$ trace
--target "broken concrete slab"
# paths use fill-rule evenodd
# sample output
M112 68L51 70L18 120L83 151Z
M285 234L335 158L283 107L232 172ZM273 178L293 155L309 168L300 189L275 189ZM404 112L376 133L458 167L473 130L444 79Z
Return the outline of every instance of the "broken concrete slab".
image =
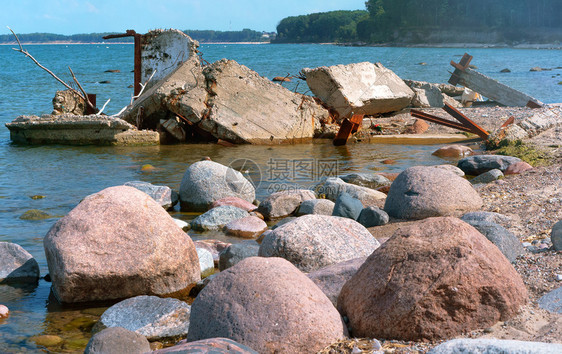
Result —
M146 89L152 86L160 80L166 77L185 61L197 56L197 50L199 43L181 31L174 29L163 30L157 29L142 35L141 48L141 82L144 83L153 75L152 79L147 85Z
M52 115L70 114L75 115L84 115L86 110L86 105L85 100L78 96L75 92L68 90L64 90L62 91L57 91L52 101L53 106L53 110Z
M312 69L306 68L301 71L305 74L308 86L315 95L328 106L336 111L339 115L339 120L350 117L354 114L372 115L400 110L410 105L415 93L396 74L379 63L362 62L347 65L325 66Z
M421 108L428 108L433 107L442 108L445 104L449 104L455 107L462 107L462 105L456 100L441 91L441 85L425 82L409 80L404 80L407 85L414 91L415 95L411 102L412 107Z
M6 127L10 130L10 137L13 142L28 144L53 144L76 145L154 145L159 144L159 133L154 131L140 131L130 124L120 119L112 117L91 115L87 116L63 115L45 115L41 116L20 116L10 123L6 123Z
M196 58L192 58L178 67L175 71L142 95L121 117L134 125L139 115L139 109L143 107L142 127L155 129L158 122L171 112L185 120L186 125L219 139L234 143L268 144L297 143L311 140L323 124L330 121L329 112L310 97L292 92L287 89L264 78L248 68L232 60L221 60L203 68Z

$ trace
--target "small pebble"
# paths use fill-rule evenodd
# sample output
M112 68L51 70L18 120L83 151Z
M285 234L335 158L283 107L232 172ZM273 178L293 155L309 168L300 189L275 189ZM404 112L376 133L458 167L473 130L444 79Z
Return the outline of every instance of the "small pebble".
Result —
M0 305L0 318L5 318L9 316L9 308L4 305Z
M527 248L532 246L532 244L528 242L523 242L522 245L523 247Z
M557 274L556 277L557 282L558 281L562 281L562 274Z

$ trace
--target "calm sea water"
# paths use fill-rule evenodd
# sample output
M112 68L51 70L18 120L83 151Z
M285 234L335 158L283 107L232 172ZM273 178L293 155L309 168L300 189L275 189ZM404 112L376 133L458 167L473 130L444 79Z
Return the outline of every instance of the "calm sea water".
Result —
M226 165L238 158L252 159L260 167L263 182L258 190L258 198L263 198L273 188L267 170L272 158L288 160L311 158L320 161L331 161L341 173L352 171L398 171L415 164L438 164L447 162L431 155L436 146L360 144L337 148L328 143L267 147L243 146L228 148L215 145L183 145L134 148L114 147L22 146L11 144L8 131L3 125L20 115L50 113L52 96L63 87L22 55L11 50L11 46L0 46L0 182L0 241L19 243L39 261L42 276L48 273L42 242L43 237L56 220L67 213L84 197L105 188L133 180L141 180L157 184L165 184L177 189L187 166L205 156ZM450 60L458 61L465 50L475 57L473 62L481 72L548 103L562 102L561 70L529 72L532 67L554 68L562 66L561 51L551 50L413 48L356 48L325 45L202 45L203 58L210 62L223 58L233 59L267 77L295 75L303 68L366 61L380 61L403 78L435 82L447 82ZM83 351L92 324L100 311L85 307L62 307L49 298L49 283L42 279L37 285L22 287L0 285L0 303L10 307L11 316L0 323L0 352L32 352L41 350L29 338L36 335L55 334L64 338L65 342L53 351ZM114 114L129 103L132 90L133 47L129 45L35 45L26 47L34 57L66 81L71 81L67 66L71 67L88 92L97 94L98 107L111 98L105 113ZM39 221L20 220L20 216L30 209L39 209L52 215L50 219ZM306 84L297 80L284 85L293 90L307 92ZM222 238L221 234L191 234L195 238ZM174 211L173 216L188 220L194 216ZM141 172L141 165L150 164L157 168L149 172ZM391 158L398 162L394 165L384 165L380 161ZM44 195L45 199L33 200L32 195ZM506 74L498 73L507 67L513 72ZM120 73L106 73L105 70L120 70ZM111 81L103 85L99 81Z

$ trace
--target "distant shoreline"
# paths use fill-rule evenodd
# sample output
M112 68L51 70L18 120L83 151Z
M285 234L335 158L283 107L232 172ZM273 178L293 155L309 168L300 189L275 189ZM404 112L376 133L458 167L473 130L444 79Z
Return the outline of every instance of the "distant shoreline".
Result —
M128 44L133 45L135 42L77 42L55 41L48 42L21 42L22 45L107 45L124 44ZM270 44L270 42L199 42L204 45L211 44L217 44L221 45L230 44L254 44L258 45L265 44ZM9 42L5 43L0 43L0 45L5 46L18 46L18 42Z

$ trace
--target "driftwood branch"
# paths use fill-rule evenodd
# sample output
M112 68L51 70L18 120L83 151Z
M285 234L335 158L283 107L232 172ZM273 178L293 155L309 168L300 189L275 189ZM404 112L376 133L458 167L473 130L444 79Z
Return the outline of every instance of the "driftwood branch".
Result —
M132 105L135 99L139 98L142 94L145 88L151 80L155 74L157 70L155 68L151 75L148 79L143 85L141 82L140 87L141 85L141 89L139 92L136 96L132 96L130 105L131 104Z
M79 96L81 98L91 107L95 110L97 110L89 101L86 94L82 94L75 89L70 86L62 80L51 71L39 63L28 51L24 49L18 37L14 31L9 27L7 27L12 33L16 39L17 43L18 43L19 49L13 47L12 50L19 52L30 58L35 64L48 73L54 78L68 89ZM84 93L83 89L75 78L73 73L72 75L75 81ZM72 69L71 72L72 74Z
M108 99L103 106L96 114L97 115L101 115L102 113L105 109L107 105L111 100L112 99Z
M70 65L68 68L72 77L74 81L77 85L81 91L84 97L86 103L88 107L90 107L93 111L97 113L98 111L96 107L90 102L88 96L86 92L77 79L74 73L70 67Z

